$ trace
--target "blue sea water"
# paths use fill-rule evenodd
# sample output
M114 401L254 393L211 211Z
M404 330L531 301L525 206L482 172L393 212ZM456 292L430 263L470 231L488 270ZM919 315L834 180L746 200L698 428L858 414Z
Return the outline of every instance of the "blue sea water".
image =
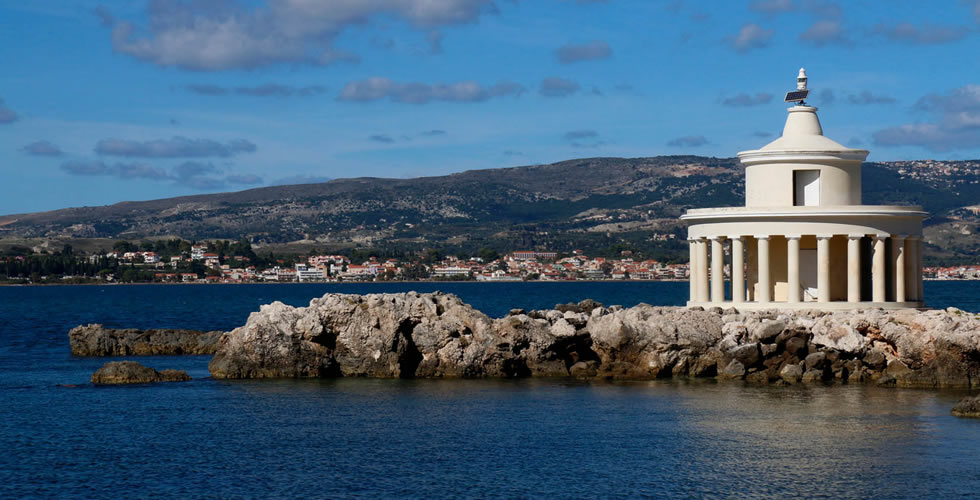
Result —
M261 304L277 300L299 306L326 292L358 293L444 290L495 317L515 307L533 309L591 297L607 304L681 305L687 295L687 283L575 283L461 283L161 286L0 287L0 497L164 497L168 498L233 497L453 497L512 498L516 497L609 498L654 496L717 497L970 497L980 491L980 421L955 419L948 410L965 393L856 386L768 388L709 382L670 381L610 383L563 380L315 380L217 381L208 378L207 356L131 358L158 369L181 368L195 378L192 382L118 387L96 387L87 383L91 373L109 359L71 358L66 338L69 327L97 321L113 327L227 329L240 325ZM980 282L926 282L928 305L980 311Z

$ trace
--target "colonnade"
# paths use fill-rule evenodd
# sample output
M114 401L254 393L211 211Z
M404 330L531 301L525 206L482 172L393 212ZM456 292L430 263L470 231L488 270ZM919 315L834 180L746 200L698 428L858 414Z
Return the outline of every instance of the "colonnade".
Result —
M846 251L846 272L835 279L846 279L846 303L918 302L922 300L922 264L921 239L915 235L879 235L850 234L837 236L847 238ZM725 244L730 242L731 258L731 303L753 302L762 303L774 302L771 256L771 235L723 236L693 238L688 240L690 248L690 301L704 303L725 303ZM816 303L833 303L831 266L832 262L831 241L836 235L817 235L816 239ZM803 235L779 235L786 240L786 303L797 303L805 301L801 284L800 241ZM871 287L869 300L862 300L862 281L868 270L862 269L861 240L867 236L871 239ZM842 294L835 301L845 301Z

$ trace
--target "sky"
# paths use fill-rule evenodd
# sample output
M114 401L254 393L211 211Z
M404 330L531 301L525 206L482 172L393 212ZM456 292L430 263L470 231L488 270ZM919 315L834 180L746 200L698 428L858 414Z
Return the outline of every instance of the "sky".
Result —
M980 158L980 0L890 1L767 0L734 1L621 0L0 0L0 215L363 176L403 178L603 156L628 157L685 154L725 157L760 147L779 136L785 117L784 93L794 89L799 67L807 68L812 105L817 106L826 136L850 147L871 150L870 161Z

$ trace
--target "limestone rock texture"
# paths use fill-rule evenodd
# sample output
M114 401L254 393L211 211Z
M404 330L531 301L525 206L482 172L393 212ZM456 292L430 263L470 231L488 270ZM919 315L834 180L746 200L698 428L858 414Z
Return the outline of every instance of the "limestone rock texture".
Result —
M249 316L247 323L222 336L209 369L215 378L315 377L363 376L372 377L564 377L618 379L649 379L669 377L713 377L765 384L866 382L907 387L980 387L980 316L957 310L935 311L747 311L653 306L642 304L630 308L608 307L590 300L542 311L512 310L507 317L492 319L448 293L410 293L362 295L330 294L312 300L308 307L296 308L275 301Z
M139 384L163 382L187 381L191 379L185 371L179 370L163 370L159 371L136 362L130 361L107 362L93 374L90 382L99 385L132 384Z
M76 327L70 330L68 335L72 355L100 357L107 356L189 355L209 355L215 352L218 341L224 332L218 331L203 332L195 330L161 329L140 330L134 329L109 329L100 324L90 324Z

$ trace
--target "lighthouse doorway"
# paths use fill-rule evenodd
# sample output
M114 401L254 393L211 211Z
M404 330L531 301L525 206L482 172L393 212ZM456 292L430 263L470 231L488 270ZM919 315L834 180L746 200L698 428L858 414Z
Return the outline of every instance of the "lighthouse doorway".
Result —
M793 172L794 180L794 206L818 206L820 201L820 170L797 170Z

